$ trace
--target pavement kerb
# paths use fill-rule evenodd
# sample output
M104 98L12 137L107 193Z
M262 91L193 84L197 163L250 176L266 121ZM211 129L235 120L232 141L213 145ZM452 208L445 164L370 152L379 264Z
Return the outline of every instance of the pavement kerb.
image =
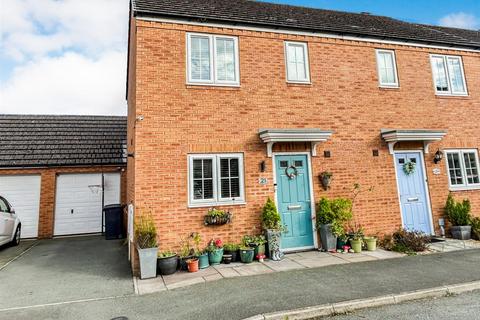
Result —
M397 304L409 301L446 296L453 294L458 294L478 290L480 290L480 281L471 282L437 287L396 294L374 297L363 299L353 300L335 303L277 312L261 314L244 319L245 320L303 320L340 314L366 308Z

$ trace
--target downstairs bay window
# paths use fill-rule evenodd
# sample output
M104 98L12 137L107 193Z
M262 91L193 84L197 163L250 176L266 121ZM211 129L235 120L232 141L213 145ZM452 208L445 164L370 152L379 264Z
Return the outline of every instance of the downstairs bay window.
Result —
M245 203L244 192L243 154L239 153L233 154L197 154L188 156L189 194L189 206L193 207L210 206L241 204Z

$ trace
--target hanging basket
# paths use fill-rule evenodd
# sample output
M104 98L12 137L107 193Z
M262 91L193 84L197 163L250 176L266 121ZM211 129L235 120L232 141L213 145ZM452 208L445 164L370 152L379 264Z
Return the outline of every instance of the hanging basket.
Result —
M205 225L223 225L231 222L232 218L232 214L230 212L226 212L224 215L220 216L215 216L205 215L204 220Z

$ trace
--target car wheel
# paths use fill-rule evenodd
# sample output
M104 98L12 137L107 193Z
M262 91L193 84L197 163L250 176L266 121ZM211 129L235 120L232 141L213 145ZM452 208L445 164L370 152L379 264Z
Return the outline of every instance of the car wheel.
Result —
M11 243L12 246L16 246L19 245L20 241L21 233L21 226L19 225L16 230L15 233L14 237Z

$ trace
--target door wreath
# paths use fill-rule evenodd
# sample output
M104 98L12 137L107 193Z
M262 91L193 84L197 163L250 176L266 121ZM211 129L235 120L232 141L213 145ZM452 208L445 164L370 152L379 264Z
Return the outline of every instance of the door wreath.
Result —
M407 161L403 166L403 170L406 175L408 176L414 173L416 168L416 163L411 161Z
M298 172L296 167L293 164L285 169L285 173L286 175L289 179L293 179L297 176Z

